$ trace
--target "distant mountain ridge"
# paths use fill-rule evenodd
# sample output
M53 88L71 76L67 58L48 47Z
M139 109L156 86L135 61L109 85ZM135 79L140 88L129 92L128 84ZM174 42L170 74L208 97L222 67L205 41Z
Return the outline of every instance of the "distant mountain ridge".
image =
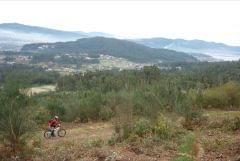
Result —
M33 43L50 42L57 42L61 41L62 42L69 41L73 41L82 38L92 37L99 36L111 37L111 35L109 34L98 32L92 32L86 33L88 32L74 31L65 31L46 28L42 27L25 25L16 23L2 23L4 24L0 24L0 50L18 50L25 44Z
M32 43L61 42L73 41L84 38L99 37L97 36L106 37L110 37L114 38L114 36L108 33L96 32L69 31L65 31L35 26L24 25L17 23L4 23L0 25L0 50L20 50L23 45ZM221 43L209 42L201 40L190 40L178 39L156 38L142 39L131 39L131 41L153 48L160 48L169 49L182 52L188 53L193 56L199 60L204 61L229 60L238 60L240 57L240 46L231 46Z
M112 38L96 37L92 38L86 38L80 39L76 41L65 42L51 43L43 43L23 45L22 52L48 53L57 54L89 54L90 56L108 55L127 59L134 62L147 63L172 62L195 62L198 60L191 55L181 52L177 52L172 50L164 49L156 49L152 48L133 42L125 40L121 40Z
M204 40L192 40L176 39L156 38L151 38L147 39L138 39L133 41L153 48L162 48L185 52L188 53L199 53L208 55L214 57L212 58L227 60L238 60L240 57L240 47L238 46L231 46L221 43L202 41Z

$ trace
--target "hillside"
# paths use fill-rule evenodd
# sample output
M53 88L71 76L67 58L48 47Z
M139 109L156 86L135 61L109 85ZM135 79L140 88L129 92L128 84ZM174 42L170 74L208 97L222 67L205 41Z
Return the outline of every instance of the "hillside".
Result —
M202 62L198 63L184 63L168 64L165 69L156 66L143 68L139 70L105 71L88 72L75 74L58 75L54 72L45 71L41 68L23 65L14 65L2 66L0 96L1 105L0 112L0 161L14 160L25 160L38 161L60 161L64 160L79 161L128 161L195 161L202 160L206 161L223 160L235 161L239 156L240 108L240 75L235 73L240 73L240 62L221 62L215 63ZM56 137L50 138L43 135L48 128L47 121L57 115L61 120L61 127L67 131L65 136L55 132ZM33 94L30 98L27 92L30 88Z
M58 54L87 54L90 56L108 55L118 57L125 58L131 61L138 62L147 63L170 62L196 62L197 59L185 53L166 49L155 49L129 41L110 38L98 37L93 38L86 38L80 39L76 41L67 42L47 43L43 43L24 45L22 49L23 52L47 53Z
M240 47L236 46L231 46L221 43L210 42L199 40L192 40L176 39L156 38L152 38L148 39L141 39L135 40L133 41L153 48L162 48L185 52L188 53L199 53L208 55L216 59L229 60L238 60L240 57Z
M35 156L34 160L52 160L54 161L67 159L75 161L80 159L85 161L106 160L118 161L119 160L126 161L124 160L137 161L176 161L181 160L185 161L202 160L215 160L221 156L218 152L221 152L223 160L234 160L238 154L237 147L239 144L231 142L237 141L240 137L237 133L231 133L217 132L211 129L192 132L188 132L194 136L193 141L189 134L179 139L183 142L187 142L182 145L178 145L175 139L171 144L169 140L165 140L160 143L151 144L148 140L143 143L127 144L120 145L115 143L111 146L111 139L114 135L114 125L110 122L98 122L96 123L78 124L68 123L63 125L67 130L67 134L64 138L44 139L41 132L38 136L43 139L42 143L44 148L44 155ZM234 116L239 114L239 112L227 111L209 111L204 113L207 115L211 115L211 120L213 123L215 119L223 120L229 118L234 118ZM186 150L182 150L183 152L176 151L184 146L188 148L188 151L195 149L195 153L187 154ZM219 141L221 145L217 146L215 145ZM189 156L195 159L190 159L186 156ZM190 139L186 141L183 139ZM56 153L52 153L53 150Z

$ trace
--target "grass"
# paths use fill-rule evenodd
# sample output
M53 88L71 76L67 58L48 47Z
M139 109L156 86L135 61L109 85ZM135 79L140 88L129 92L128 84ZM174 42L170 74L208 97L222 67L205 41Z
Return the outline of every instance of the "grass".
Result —
M181 157L177 157L177 158L173 160L176 161L193 161L193 159L192 159L187 156L179 156Z
M176 161L193 161L194 155L194 146L196 138L194 134L193 133L189 133L189 134L185 136L183 144L180 145L177 150L178 152L178 156L173 160Z
M231 148L233 144L237 143L237 138L230 138L235 136L231 133L224 133L220 131L212 136L208 136L208 134L205 134L205 130L209 131L210 129L200 129L200 136L195 132L184 131L186 135L178 135L170 140L159 140L159 143L153 142L152 139L145 139L139 144L128 144L126 141L122 144L118 144L113 136L114 132L112 124L103 122L95 123L90 123L73 126L70 124L65 126L67 130L67 135L63 138L55 138L47 140L43 138L42 131L37 133L37 137L41 138L43 141L35 143L40 145L45 149L38 148L34 151L36 159L37 157L41 160L64 160L65 158L69 160L77 160L80 158L88 158L85 160L89 160L99 154L108 155L112 153L112 151L121 152L120 154L123 156L129 157L129 152L126 153L126 147L137 147L137 149L141 149L148 154L148 148L150 147L151 151L150 153L154 159L157 155L161 155L162 153L171 154L167 160L172 159L172 161L193 161L197 158L196 141L197 143L200 139L200 143L203 147L204 151L207 155L208 150L213 152L214 157L216 157L217 153L224 152ZM211 120L221 117L223 119L230 117L236 117L240 112L226 111L217 111L205 111L206 114L214 118L208 118ZM166 148L164 147L165 152L153 150L155 146L162 150L161 145L165 144L165 141L167 142ZM138 156L133 153L133 160L137 160ZM174 119L179 120L178 116L174 116ZM142 156L147 158L145 152Z
M207 127L205 127L209 129L213 129L217 130L218 129L222 131L229 132L237 131L239 129L240 125L240 120L239 122L240 115L240 111L226 111L216 110L213 110L209 111L205 111L204 116L206 116L208 120Z
M216 110L212 110L210 111L206 111L204 114L204 115L209 117L209 119L214 120L219 119L223 120L221 119L229 118L233 118L239 116L240 116L240 111L226 111Z
M213 150L213 149L217 151L221 151L225 149L226 147L230 147L232 145L237 142L237 139L226 136L224 137L223 136L213 139L209 139L207 138L203 139L202 144L203 142L204 149L209 150Z
M179 146L178 151L181 153L192 154L193 152L193 147L195 140L195 135L192 133L191 133L187 135L184 140L185 140L183 144Z
M103 140L100 138L94 138L96 139L88 140L84 145L89 148L94 147L101 147L105 144L104 140Z

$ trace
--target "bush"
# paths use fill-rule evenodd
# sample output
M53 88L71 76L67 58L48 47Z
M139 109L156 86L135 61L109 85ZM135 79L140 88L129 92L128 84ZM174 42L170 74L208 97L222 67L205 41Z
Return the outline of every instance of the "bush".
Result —
M34 131L34 127L36 127L36 125L34 121L33 108L31 108L32 104L30 98L25 95L24 95L19 92L19 88L18 88L15 83L10 85L4 86L4 87L0 92L0 100L1 104L0 111L0 135L4 139L7 146L10 146L14 153L21 149L21 144L25 139L24 135L25 136L30 134Z
M209 123L208 128L217 129L221 129L227 131L235 131L240 130L240 117L236 117L232 118L227 117L227 118L216 120L213 121Z
M106 121L110 120L114 115L114 114L113 110L109 107L107 106L105 106L101 108L99 114L99 118L100 116L101 120Z
M226 129L224 130L228 130L235 131L240 130L240 117L237 117L233 118L228 118L223 120L220 127Z
M46 108L41 107L37 108L37 109L35 113L35 119L37 124L45 124L49 119L51 117L49 112Z
M113 107L115 113L115 117L113 118L113 122L115 130L116 136L117 134L118 141L122 141L128 138L130 135L132 131L134 126L133 113L133 107L130 96L128 93L120 93L120 95L112 97L112 101L108 104Z
M63 116L65 113L65 109L61 103L62 102L57 101L59 100L54 99L52 100L49 102L48 101L47 108L49 111L52 118L54 116L57 115L61 117L63 117Z
M227 105L227 97L226 92L225 94L222 90L218 89L209 89L205 91L203 97L203 107L206 108L225 108Z
M133 130L133 134L134 132L137 136L142 137L143 137L150 132L151 132L151 130L150 121L143 118L139 119L134 125Z
M108 140L107 144L111 146L115 145L117 142L117 138L113 136L114 137L112 137Z
M185 119L183 123L183 127L189 130L193 130L193 129L202 125L207 122L207 117L204 117L202 112L198 110L194 111L191 111L187 112L186 116L185 114Z
M91 147L100 147L104 145L104 141L103 140L98 138L98 139L89 140L85 145L90 148Z
M206 108L210 107L215 108L222 108L222 109L227 107L238 108L240 105L240 87L239 83L231 81L221 86L205 90L203 93L203 106Z
M183 132L184 131L179 131L179 128L174 124L167 119L164 115L160 113L157 119L158 120L151 120L144 118L134 119L126 119L125 115L124 119L120 122L122 123L115 124L115 131L117 135L117 141L121 142L125 140L132 142L141 141L143 141L149 139L153 141L159 142L161 140L168 139Z
M157 121L154 127L153 128L153 133L159 137L162 138L169 138L171 133L171 129L170 128L167 120L164 116L163 114L160 114L157 119Z
M232 126L230 126L233 131L240 130L240 117L235 117L232 121Z
M150 87L146 86L145 89L146 90L138 90L134 91L132 100L133 104L133 111L135 116L143 117L145 118L152 119L152 120L156 119L159 111L163 109L162 101L162 97L157 94L162 93L160 92L165 93L157 86Z

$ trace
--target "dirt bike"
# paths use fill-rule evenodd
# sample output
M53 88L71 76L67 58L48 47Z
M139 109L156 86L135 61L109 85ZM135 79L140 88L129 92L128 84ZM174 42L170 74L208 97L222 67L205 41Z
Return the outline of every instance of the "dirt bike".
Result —
M55 135L52 135L52 129L49 128L48 130L44 131L44 136L47 140L48 139L52 137L59 136L60 137L64 137L66 134L66 130L62 128L61 128L60 124L57 128L53 129L54 130L53 134Z

